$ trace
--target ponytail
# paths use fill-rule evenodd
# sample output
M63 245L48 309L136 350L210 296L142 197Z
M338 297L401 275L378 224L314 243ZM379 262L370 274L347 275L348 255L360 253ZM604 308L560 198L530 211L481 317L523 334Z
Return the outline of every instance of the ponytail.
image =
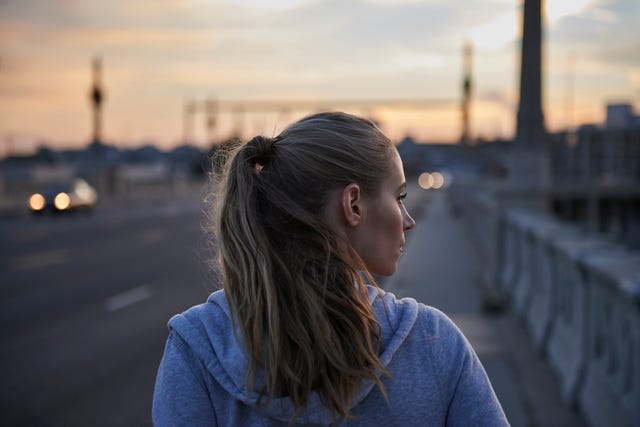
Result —
M261 343L264 330L279 330L277 316L267 316L264 320L253 317L254 313L269 313L273 308L269 307L274 298L269 298L269 284L273 283L272 273L273 269L269 256L270 244L260 221L257 179L270 158L271 140L258 136L236 150L229 163L224 188L224 203L220 204L220 209L216 232L226 293L231 307L242 317L237 318L251 350L253 343ZM257 366L264 366L264 355L257 348L253 348L247 380L252 381ZM250 287L245 284L255 284Z

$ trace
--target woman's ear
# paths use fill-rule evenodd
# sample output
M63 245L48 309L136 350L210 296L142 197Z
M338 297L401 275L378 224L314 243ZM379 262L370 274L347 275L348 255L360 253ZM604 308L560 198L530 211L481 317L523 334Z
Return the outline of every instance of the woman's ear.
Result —
M361 201L362 203L362 198L361 190L358 184L352 183L344 188L341 195L341 211L347 225L353 227L357 226L361 220L362 210Z

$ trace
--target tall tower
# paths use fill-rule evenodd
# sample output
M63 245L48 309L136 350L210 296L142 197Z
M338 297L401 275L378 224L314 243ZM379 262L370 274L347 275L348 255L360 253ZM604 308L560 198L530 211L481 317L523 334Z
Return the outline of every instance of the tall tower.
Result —
M472 84L472 45L468 40L463 47L463 92L461 108L462 122L462 129L460 143L466 145L470 143L470 130L469 121Z
M509 179L513 187L520 189L513 194L519 194L520 200L518 204L528 207L545 211L549 209L549 200L546 192L552 184L550 151L544 126L541 97L542 75L541 57L542 39L542 0L524 0L523 21L523 29L520 84L520 94L515 141L511 155L509 170Z
M212 99L205 100L206 124L207 136L207 140L206 144L208 145L213 144L215 140L215 133L217 122L217 118L218 104L216 100Z
M533 149L544 146L546 132L544 126L541 97L541 74L542 0L524 0L523 32L521 61L520 96L517 117L516 145L520 148Z
M93 109L93 130L92 143L96 144L100 144L102 140L101 129L101 108L103 100L103 93L101 79L101 58L95 57L92 63L92 68L93 82L90 97Z
M184 102L183 113L183 144L188 145L193 143L194 131L194 117L196 112L197 106L196 101L191 100L187 100Z

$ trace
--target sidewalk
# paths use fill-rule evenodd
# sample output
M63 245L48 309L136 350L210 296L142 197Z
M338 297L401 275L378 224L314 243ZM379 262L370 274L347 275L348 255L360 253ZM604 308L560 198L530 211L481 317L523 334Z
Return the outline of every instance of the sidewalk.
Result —
M481 360L510 422L514 427L585 426L580 417L562 402L558 382L550 368L533 350L527 332L519 321L510 313L494 316L484 315L481 310L481 294L474 282L474 256L473 249L465 234L461 222L452 215L445 192L431 193L422 192L412 204L422 211L416 221L416 227L407 234L408 241L397 273L382 283L383 288L401 297L409 296L443 311L453 320L468 338Z

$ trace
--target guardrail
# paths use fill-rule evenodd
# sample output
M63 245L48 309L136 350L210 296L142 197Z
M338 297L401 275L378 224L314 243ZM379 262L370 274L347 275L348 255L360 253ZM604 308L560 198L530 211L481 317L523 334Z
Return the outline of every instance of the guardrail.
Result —
M456 211L460 213L479 254L478 275L489 298L497 298L500 303L509 303L514 313L525 322L535 349L546 358L558 376L566 403L579 409L587 423L593 427L640 426L640 253L629 251L604 239L588 235L577 228L540 213L528 210L505 207L500 195L474 188L454 187L449 192Z

